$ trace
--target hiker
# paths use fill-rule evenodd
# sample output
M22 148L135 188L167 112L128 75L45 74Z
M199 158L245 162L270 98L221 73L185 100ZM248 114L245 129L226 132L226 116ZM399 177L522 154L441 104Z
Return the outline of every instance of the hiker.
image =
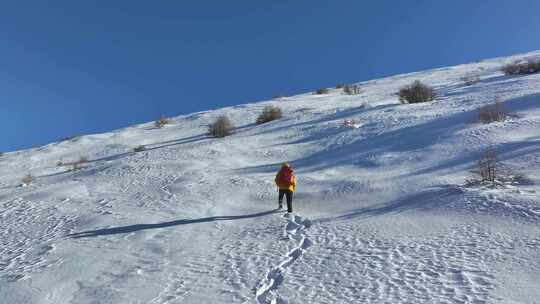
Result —
M284 206L282 205L283 197L286 196L287 204L287 210L289 213L293 212L292 207L292 203L293 193L296 188L296 178L293 171L291 167L288 163L284 163L279 171L276 175L275 180L276 184L279 189L278 201L280 210Z

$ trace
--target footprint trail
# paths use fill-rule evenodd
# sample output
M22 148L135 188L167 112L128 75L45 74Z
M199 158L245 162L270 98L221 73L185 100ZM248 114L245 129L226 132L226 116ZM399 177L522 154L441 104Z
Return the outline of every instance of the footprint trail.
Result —
M283 283L285 273L288 267L294 263L313 243L306 235L305 231L311 224L309 220L293 214L285 214L287 221L284 231L285 236L290 240L296 242L296 246L286 254L279 264L268 270L265 276L258 285L256 289L256 303L260 304L271 303L287 303L287 301L281 297L278 291L279 286Z

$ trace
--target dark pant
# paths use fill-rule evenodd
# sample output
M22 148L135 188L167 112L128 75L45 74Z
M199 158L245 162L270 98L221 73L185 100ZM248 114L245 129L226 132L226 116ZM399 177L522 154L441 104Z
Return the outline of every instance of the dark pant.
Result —
M287 209L289 213L294 211L292 209L292 204L293 192L290 190L284 190L280 189L279 192L278 198L280 207L282 206L283 196L286 196L287 204Z

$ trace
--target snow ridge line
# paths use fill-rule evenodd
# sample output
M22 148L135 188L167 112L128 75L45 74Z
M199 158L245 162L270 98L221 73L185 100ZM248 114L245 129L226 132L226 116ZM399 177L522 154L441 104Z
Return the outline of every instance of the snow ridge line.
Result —
M256 290L256 304L283 304L288 302L279 295L277 288L283 283L285 270L300 257L302 256L305 250L313 244L311 240L306 236L305 231L311 224L310 220L291 214L285 214L285 217L288 218L284 233L289 240L297 241L297 246L288 252L280 263L268 270L264 278L258 283Z

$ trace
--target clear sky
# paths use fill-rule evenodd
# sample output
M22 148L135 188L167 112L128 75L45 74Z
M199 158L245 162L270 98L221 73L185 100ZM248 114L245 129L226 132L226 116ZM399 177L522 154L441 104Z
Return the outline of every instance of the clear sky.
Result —
M160 114L171 116L266 99L276 95L290 95L342 83L361 81L401 73L457 64L540 49L540 1L498 0L452 0L444 1L369 0L331 1L306 0L286 1L223 0L120 1L18 1L5 0L0 2L0 122L3 135L0 141L0 151L11 151L45 144L68 136L103 132L157 119Z

